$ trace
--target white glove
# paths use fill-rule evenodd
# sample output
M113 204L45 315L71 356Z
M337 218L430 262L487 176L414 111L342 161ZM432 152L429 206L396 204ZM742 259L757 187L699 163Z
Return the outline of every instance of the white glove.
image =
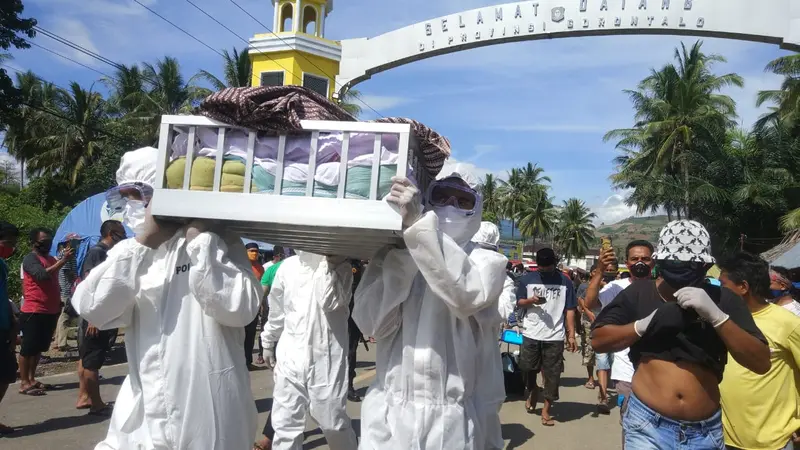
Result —
M152 202L146 207L145 218L145 222L142 231L137 233L136 240L143 245L155 249L165 242L172 238L182 225L181 223L174 222L156 219L151 213Z
M640 338L644 335L648 327L654 316L658 310L654 310L651 314L644 318L634 322L634 328L636 333Z
M207 220L195 219L187 226L185 236L187 244L194 239L200 234L207 231L211 230L213 224Z
M422 204L419 190L405 177L392 177L393 184L390 193L387 198L387 201L395 205L400 209L400 213L402 217L402 223L404 228L408 228L418 220L422 213Z
M674 294L678 304L685 309L694 309L700 317L712 324L713 328L717 328L728 320L730 316L721 311L718 307L703 289L694 287L687 287L679 290Z
M270 349L265 348L263 352L263 354L267 368L272 369L276 366L276 362L275 349L273 348L268 348Z

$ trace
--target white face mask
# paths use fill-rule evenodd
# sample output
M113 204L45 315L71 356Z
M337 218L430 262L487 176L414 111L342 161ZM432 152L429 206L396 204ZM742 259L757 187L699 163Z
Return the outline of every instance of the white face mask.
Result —
M123 224L130 228L134 233L135 235L139 235L144 231L146 206L143 201L133 200L128 200L123 213Z
M439 220L439 230L443 233L451 237L457 243L462 246L466 245L479 229L480 225L480 216L470 215L465 211L459 209L453 206L438 206L432 208Z

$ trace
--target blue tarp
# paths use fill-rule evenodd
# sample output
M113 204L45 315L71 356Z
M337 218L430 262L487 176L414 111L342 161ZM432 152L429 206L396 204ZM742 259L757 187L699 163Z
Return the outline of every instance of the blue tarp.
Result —
M105 193L101 193L88 198L75 207L62 222L55 234L51 255L56 256L58 243L62 242L69 233L75 233L81 237L81 245L76 251L77 262L79 272L87 250L100 241L100 229L103 222L110 219L121 220L122 214L110 215L107 206ZM256 242L263 251L272 250L273 245L243 238L243 243ZM126 227L126 233L129 238L133 236L132 231Z
M798 243L782 255L772 263L773 266L777 266L784 267L788 269L792 269L800 267L800 243Z
M103 222L110 219L121 220L121 215L110 215L107 206L105 193L100 193L88 198L76 206L61 223L55 234L51 254L56 257L58 243L62 242L68 234L74 233L80 236L81 244L76 252L79 274L86 252L94 245L100 240L100 229ZM126 233L128 237L132 237L133 233L126 227Z

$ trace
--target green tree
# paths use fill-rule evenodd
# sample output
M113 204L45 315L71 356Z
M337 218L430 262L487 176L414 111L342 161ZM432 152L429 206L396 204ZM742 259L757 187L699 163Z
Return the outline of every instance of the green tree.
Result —
M635 189L640 188L640 175L651 176L667 175L671 181L679 180L682 197L679 207L685 217L692 218L693 194L698 188L697 182L701 180L694 169L707 162L705 156L715 148L719 148L724 142L727 129L734 126L736 116L735 103L729 96L718 94L721 90L730 86L743 87L743 79L737 74L716 75L712 71L713 64L726 61L721 55L705 55L701 50L702 42L698 41L689 50L682 44L680 49L675 50L675 64L669 64L658 71L652 70L650 75L641 82L637 90L627 90L635 109L636 122L633 128L614 130L605 135L605 140L616 140L618 148L631 154L625 163L636 167L622 167L618 174L617 182L631 186ZM652 199L652 195L643 195L639 197Z
M338 105L354 117L358 117L362 112L362 107L359 105L364 102L360 100L361 92L351 88L345 88L341 93L339 97L336 101Z
M229 87L249 87L252 83L252 65L247 48L243 49L240 54L234 47L232 54L223 49L223 65L224 81L214 75L206 70L202 70L190 80L202 79L210 83L213 89L219 91Z
M561 249L561 253L566 257L569 263L574 258L581 258L585 256L589 248L590 243L594 240L595 228L593 221L597 215L591 212L584 202L576 198L571 198L568 200L564 201L564 206L559 217L557 236L556 241Z
M17 49L26 49L30 47L25 38L35 38L34 27L37 23L35 19L20 17L24 10L22 0L4 0L0 9L0 49L6 51L13 47ZM0 127L4 127L16 120L20 120L16 114L23 100L21 94L4 68L0 67ZM9 55L3 51L2 60L8 59Z
M497 219L500 206L499 201L498 182L493 174L487 174L479 188L482 196L484 218L487 214L495 217L495 223Z
M552 236L555 232L558 221L558 214L552 203L553 199L546 196L546 194L532 195L528 197L529 201L523 207L519 214L519 231L523 236L532 238L534 247L538 237L545 237Z
M767 65L766 70L773 73L784 77L780 89L760 91L757 100L757 105L770 104L771 111L760 118L756 125L756 130L761 130L778 120L784 126L788 128L796 135L800 132L800 54L793 54L775 59Z
M43 135L33 138L40 149L38 153L30 159L30 168L44 174L64 173L67 177L70 187L75 187L80 173L97 158L102 150L106 135L103 129L107 120L105 109L105 102L102 95L92 90L84 90L77 82L72 82L68 90L57 90L54 105L56 109L52 115L49 124L41 130Z

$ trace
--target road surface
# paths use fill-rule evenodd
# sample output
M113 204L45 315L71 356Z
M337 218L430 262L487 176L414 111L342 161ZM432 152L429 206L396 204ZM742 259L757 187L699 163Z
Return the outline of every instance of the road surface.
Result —
M561 399L553 410L558 424L550 429L541 425L540 416L526 414L523 401L515 399L505 402L501 412L504 438L508 449L557 448L561 450L595 449L599 448L613 450L621 448L618 409L613 409L610 416L595 415L596 392L584 388L585 370L580 364L580 355L567 354L566 369L562 380ZM74 408L78 384L75 373L48 377L42 380L60 386L61 390L52 392L44 397L29 397L18 394L18 385L12 385L0 406L0 421L19 430L13 435L0 439L0 449L7 450L88 450L105 437L109 419L92 417ZM259 434L271 406L273 382L271 370L251 372L251 383L259 415ZM106 401L112 401L127 372L127 364L122 364L100 370L104 378L101 393ZM360 347L356 386L363 395L374 376L374 344L369 352ZM308 422L304 449L327 448L324 438L316 425ZM348 410L357 433L360 427L360 403L348 403Z

